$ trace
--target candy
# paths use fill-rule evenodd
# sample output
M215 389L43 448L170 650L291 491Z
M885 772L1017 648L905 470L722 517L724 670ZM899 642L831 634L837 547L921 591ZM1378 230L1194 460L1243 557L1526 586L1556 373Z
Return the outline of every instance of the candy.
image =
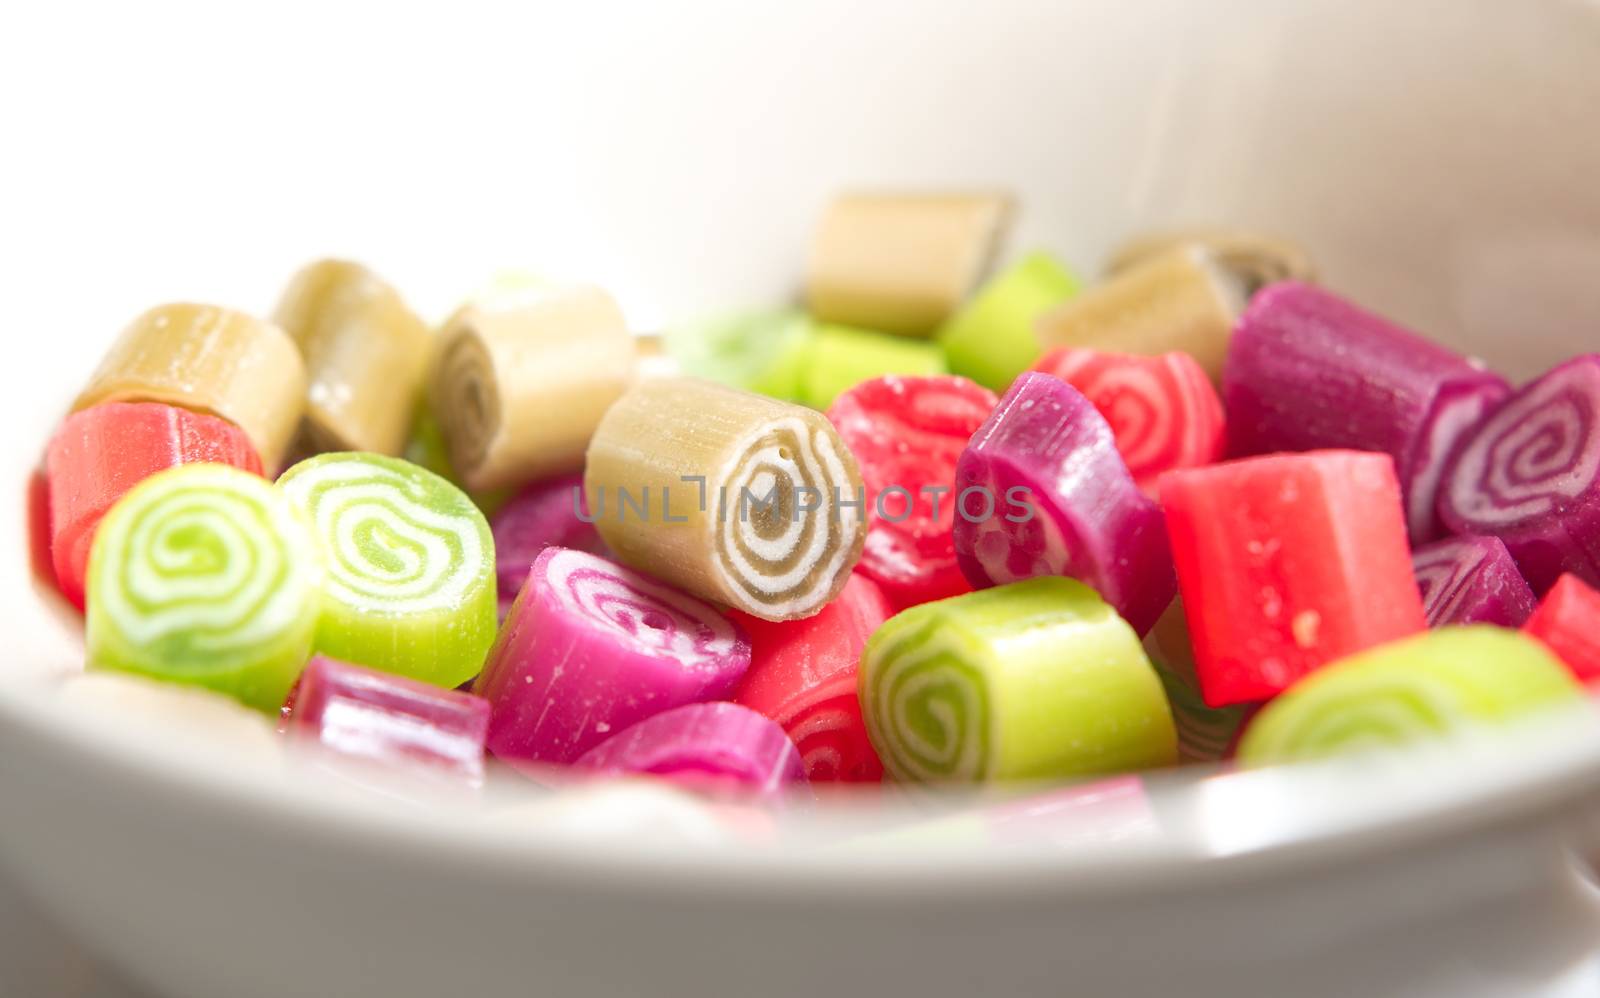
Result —
M798 747L807 778L812 782L877 782L882 778L883 767L867 735L857 695L857 678L860 656L869 636L888 619L892 611L881 590L860 573L852 576L838 598L813 617L795 621L770 622L742 614L733 615L749 636L752 662L733 699L777 722Z
M1421 591L1425 615L1429 628L1452 624L1484 623L1514 628L1522 626L1534 610L1536 598L1502 542L1496 538L1463 536L1444 539L1415 549L1412 556L1413 570Z
M284 712L284 728L293 736L307 738L338 754L402 769L438 772L471 785L481 785L484 776L483 755L490 714L489 703L479 697L356 666L319 655L310 659Z
M658 379L640 383L607 412L588 450L585 479L588 502L603 540L624 562L695 595L773 620L810 616L838 594L860 556L865 530L863 489L855 461L824 416L808 409L692 379Z
M308 394L301 443L309 453L354 449L396 455L404 448L432 344L430 331L389 284L360 264L338 260L323 260L305 267L293 277L278 304L274 318L296 343L306 364Z
M244 432L225 420L160 403L129 403L111 402L74 412L65 419L48 446L46 458L50 503L51 561L60 591L81 610L84 606L84 584L92 541L101 518L129 489L158 471L183 464L209 462L230 465L260 475L260 459Z
M1504 380L1454 353L1320 289L1297 283L1282 283L1259 293L1242 316L1228 353L1223 380L1229 452L1235 456L1334 448L1382 452L1392 456L1406 502L1408 530L1413 541L1423 543L1439 534L1434 507L1445 462L1460 437L1510 392Z
M704 792L772 799L806 778L799 753L782 728L763 715L734 703L693 703L659 713L616 734L578 757L574 765L614 775L649 774Z
M1194 229L1152 233L1124 242L1108 259L1105 270L1108 275L1115 275L1183 246L1199 246L1243 282L1247 296L1270 284L1288 280L1311 282L1316 279L1315 267L1303 248L1289 241L1258 233L1233 229L1200 227Z
M1580 681L1591 684L1600 679L1600 594L1574 575L1568 574L1559 578L1535 609L1523 628L1525 633L1537 639L1550 649Z
M1571 572L1594 586L1600 583L1600 391L1600 353L1571 358L1519 390L1468 434L1445 472L1437 509L1446 527L1453 533L1493 535L1503 540L1535 593L1545 593L1562 573Z
M1459 732L1478 724L1503 722L1535 710L1581 701L1581 689L1558 661L1538 642L1516 632L1485 625L1444 628L1380 647L1343 659L1300 681L1255 716L1239 745L1239 760L1253 766L1309 760L1350 751L1398 745Z
M1153 496L1159 474L1171 469L1207 465L1221 458L1224 441L1224 420L1222 404L1204 371L1187 353L1168 353L1153 358L1083 349L1064 348L1048 352L1033 368L1065 381L1086 396L1110 425L1118 450L1140 489Z
M1131 628L1086 586L1068 578L1042 577L914 607L890 619L866 644L859 675L859 695L868 730L887 772L900 781L986 782L1103 774L1170 764L1176 759L1176 734L1162 687Z
M1066 346L1151 356L1177 351L1191 354L1213 380L1220 375L1234 323L1248 297L1243 282L1201 249L1191 245L1151 259L1118 274L1039 317L1035 327L1042 347Z
M610 297L594 287L553 290L513 307L494 309L467 305L445 324L429 389L431 407L443 433L453 465L468 488L477 491L515 485L580 469L585 448L603 413L628 388L634 361L634 343L620 312Z
M738 627L712 607L643 576L583 552L550 547L537 558L475 688L494 708L487 745L498 757L559 763L569 762L622 728L676 706L727 696L750 665L750 644Z
M1144 647L1167 695L1176 730L1179 756L1184 761L1209 763L1227 759L1253 709L1251 705L1212 707L1206 704L1201 693L1186 616L1181 599L1173 602L1144 639Z
M915 336L927 336L954 311L987 270L1010 215L1010 199L1000 194L857 194L840 195L830 204L814 235L807 266L806 295L809 310L820 320Z
M424 400L416 408L407 442L402 452L403 459L421 467L458 486L464 488L451 462L441 429L429 406ZM492 516L515 494L509 487L467 492L476 506L487 516Z
M868 528L859 570L875 580L899 609L971 590L957 563L953 544L954 499L950 487L960 453L997 404L994 394L966 379L954 377L906 378L892 376L864 382L839 397L827 413L847 448L856 458L869 499Z
M87 586L86 646L89 668L119 671L214 689L264 711L277 710L311 650L322 571L320 555L305 518L281 492L255 474L219 464L189 464L157 473L130 490L101 521L90 556Z
M277 472L301 418L306 394L306 373L295 345L279 327L241 313L206 305L174 304L154 308L135 319L119 336L74 404L77 411L105 402L161 402L224 418L245 431L266 471Z
M497 617L493 541L486 521L467 496L438 476L402 460L373 454L342 452L313 457L288 469L278 483L291 502L308 514L327 566L315 650L332 657L446 687L455 687L477 673L495 637Z
M580 473L530 485L502 506L491 519L501 613L503 617L525 581L536 558L548 547L565 547L597 554L605 554L605 546L593 524L585 519L587 511L583 496L583 478Z
M1140 492L1118 454L1110 427L1085 397L1057 378L1031 371L1019 377L960 457L956 469L954 543L959 565L972 585L979 588L1041 575L1066 575L1093 586L1140 635L1147 631L1171 600L1176 588L1160 508Z
M944 355L937 345L838 325L825 325L818 328L807 349L801 371L799 400L817 409L826 409L843 392L868 379L891 374L930 376L945 373Z
M1167 473L1160 486L1204 702L1214 706L1268 699L1326 663L1426 628L1420 595L1412 572L1398 485L1389 456L1336 450L1256 458Z
M680 364L669 350L664 336L659 334L642 334L635 337L635 359L634 378L675 377L684 373Z
M952 372L971 379L995 391L1003 392L1019 374L1033 364L1041 351L1034 327L1040 317L1078 292L1078 282L1055 258L1044 252L1031 252L989 281L939 329L938 337Z
M798 401L802 392L802 378L815 334L815 325L802 313L790 310L744 312L701 320L672 328L664 335L668 352L676 359L684 374L780 398Z

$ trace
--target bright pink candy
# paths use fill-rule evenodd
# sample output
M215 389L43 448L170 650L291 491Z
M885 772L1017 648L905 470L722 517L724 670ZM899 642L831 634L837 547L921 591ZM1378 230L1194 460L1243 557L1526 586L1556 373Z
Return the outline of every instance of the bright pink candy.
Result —
M537 557L548 547L564 547L602 555L606 549L595 527L580 516L588 514L583 496L583 475L578 473L529 485L502 506L491 519L502 619L508 611Z
M750 645L738 626L709 605L647 577L584 552L552 546L538 556L474 690L493 704L488 748L503 759L566 763L620 730L672 707L726 697L750 665Z
M732 702L690 704L660 713L623 731L580 756L575 765L614 774L647 774L667 778L696 790L722 795L777 796L792 785L806 781L800 755L781 727L763 715Z
M365 668L318 655L310 660L284 709L283 728L292 735L313 738L325 748L341 754L403 769L443 771L473 785L482 784L484 749L490 718L490 704L480 697Z

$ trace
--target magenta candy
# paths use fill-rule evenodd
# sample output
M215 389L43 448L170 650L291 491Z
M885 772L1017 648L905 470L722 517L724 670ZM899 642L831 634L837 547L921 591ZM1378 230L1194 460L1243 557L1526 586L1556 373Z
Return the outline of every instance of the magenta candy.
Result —
M772 797L805 780L800 754L781 726L759 713L731 702L690 704L661 713L630 727L583 754L575 764L613 774L645 774L663 777L698 790L716 793Z
M313 738L325 748L341 754L404 769L443 771L476 786L483 780L485 741L490 719L490 703L479 697L320 656L311 658L284 709L283 728L293 736Z
M1285 281L1258 292L1241 318L1227 353L1222 382L1229 454L1239 456L1336 448L1382 452L1393 457L1406 504L1408 530L1414 544L1440 535L1435 503L1444 468L1458 441L1511 392L1505 380L1472 361L1319 288Z
M1042 575L1065 575L1095 588L1140 635L1148 631L1175 595L1176 584L1162 512L1137 486L1117 450L1111 428L1090 401L1068 384L1046 374L1028 371L1018 378L962 454L956 467L955 549L963 574L980 589Z
M491 517L502 619L526 579L535 559L548 547L557 546L603 555L605 548L593 524L584 520L580 514L587 515L582 486L583 476L579 473L529 485L507 502Z
M1561 574L1571 572L1592 586L1600 584L1600 353L1572 358L1521 388L1477 426L1461 444L1448 466L1437 506L1444 524L1454 533L1499 536L1536 594L1545 593Z
M537 557L474 690L489 700L493 710L487 747L505 759L565 763L627 727L663 711L728 695L750 664L750 642L736 624L708 604L587 552L551 547Z
M1519 629L1536 608L1536 598L1502 541L1492 537L1457 536L1424 545L1413 552L1413 567L1421 592L1428 627L1479 623Z

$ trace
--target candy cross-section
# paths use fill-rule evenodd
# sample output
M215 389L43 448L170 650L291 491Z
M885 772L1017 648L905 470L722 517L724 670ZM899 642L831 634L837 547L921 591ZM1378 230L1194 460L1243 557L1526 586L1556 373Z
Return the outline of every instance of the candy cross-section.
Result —
M1424 610L1429 627L1457 624L1482 623L1514 628L1522 626L1534 609L1537 600L1505 546L1498 538L1461 536L1444 539L1416 548L1413 553L1413 569L1422 595Z

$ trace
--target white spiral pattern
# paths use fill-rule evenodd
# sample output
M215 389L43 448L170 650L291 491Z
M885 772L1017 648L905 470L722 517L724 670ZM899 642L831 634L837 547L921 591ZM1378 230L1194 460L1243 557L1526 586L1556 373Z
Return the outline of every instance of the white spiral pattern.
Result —
M937 621L869 647L863 667L862 711L872 740L886 769L898 780L924 782L977 782L987 775L991 751L989 706L980 671L967 664L967 653ZM939 732L938 740L930 740L923 732L931 726Z
M1421 591L1425 616L1431 626L1456 619L1469 588L1469 584L1487 556L1486 552L1474 546L1445 542L1417 552L1413 558L1413 570Z

